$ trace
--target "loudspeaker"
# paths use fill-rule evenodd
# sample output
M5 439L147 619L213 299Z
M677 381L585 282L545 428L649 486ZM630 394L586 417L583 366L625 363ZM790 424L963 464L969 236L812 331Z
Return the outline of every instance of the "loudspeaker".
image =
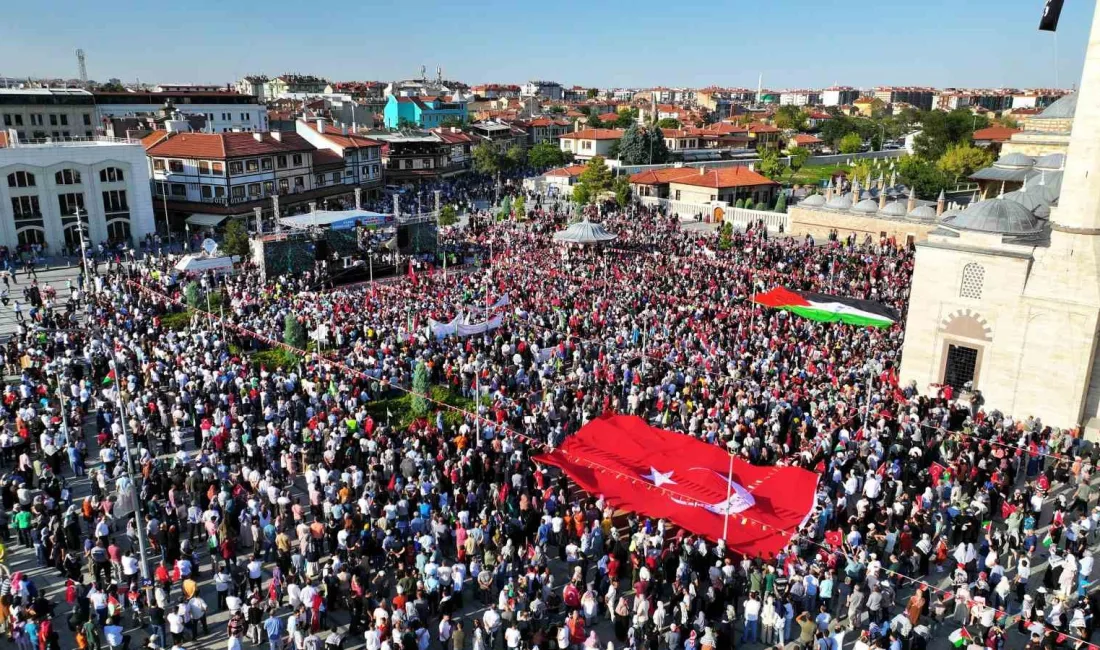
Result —
M315 240L314 244L315 260L328 260L330 249L329 244L325 239Z

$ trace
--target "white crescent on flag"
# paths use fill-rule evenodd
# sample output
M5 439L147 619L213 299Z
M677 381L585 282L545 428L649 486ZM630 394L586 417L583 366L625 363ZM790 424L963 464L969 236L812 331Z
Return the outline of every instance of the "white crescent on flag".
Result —
M678 504L696 507L701 507L711 512L722 516L740 513L754 506L755 500L751 493L741 485L722 474L709 468L693 467L687 471L693 471L697 470L710 472L729 485L730 491L729 498L716 503L702 503L690 502L674 498L672 500Z

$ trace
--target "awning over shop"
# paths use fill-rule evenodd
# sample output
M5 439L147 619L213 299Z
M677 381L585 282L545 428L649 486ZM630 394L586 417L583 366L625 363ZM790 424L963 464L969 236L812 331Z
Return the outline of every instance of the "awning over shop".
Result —
M203 213L195 213L186 218L186 223L197 226L208 227L216 227L229 217L226 215L219 215Z

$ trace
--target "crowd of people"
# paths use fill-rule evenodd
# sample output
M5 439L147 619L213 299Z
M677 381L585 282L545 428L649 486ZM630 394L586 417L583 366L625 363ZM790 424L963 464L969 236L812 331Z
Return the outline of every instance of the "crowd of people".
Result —
M84 312L82 328L59 327L52 312L37 313L7 344L7 360L22 376L3 391L6 431L0 435L1 495L8 513L0 532L29 551L0 589L0 627L22 650L58 648L70 632L76 648L191 648L214 643L235 650L247 642L276 649L458 650L614 648L692 650L745 646L918 650L938 642L994 648L1086 647L1097 624L1091 553L1100 518L1090 487L1096 458L1079 435L956 400L950 389L897 385L904 317L887 330L817 323L754 304L754 294L778 286L876 300L904 314L914 256L902 245L850 236L829 242L775 236L758 224L725 236L690 227L652 207L604 205L594 216L619 238L606 248L560 248L551 237L574 217L538 195L529 195L527 215L446 230L444 243L486 252L478 263L450 270L422 267L394 281L317 290L314 277L265 277L247 265L232 275L171 281L172 256L149 255L100 269L90 292L62 297ZM656 426L728 448L750 464L801 466L821 474L815 513L776 556L742 557L735 544L706 539L580 491L562 474L531 461L603 413L631 413ZM455 321L497 323L471 335L434 335L429 324ZM186 303L196 289L217 295L218 314ZM65 586L59 603L43 588L52 571Z

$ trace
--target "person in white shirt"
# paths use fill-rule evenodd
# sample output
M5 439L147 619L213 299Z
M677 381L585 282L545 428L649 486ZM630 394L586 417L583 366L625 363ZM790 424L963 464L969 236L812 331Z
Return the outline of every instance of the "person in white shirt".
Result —
M744 620L745 624L741 640L742 644L754 643L758 642L759 624L759 617L761 610L761 603L756 597L756 592L751 592L748 599L744 604Z

